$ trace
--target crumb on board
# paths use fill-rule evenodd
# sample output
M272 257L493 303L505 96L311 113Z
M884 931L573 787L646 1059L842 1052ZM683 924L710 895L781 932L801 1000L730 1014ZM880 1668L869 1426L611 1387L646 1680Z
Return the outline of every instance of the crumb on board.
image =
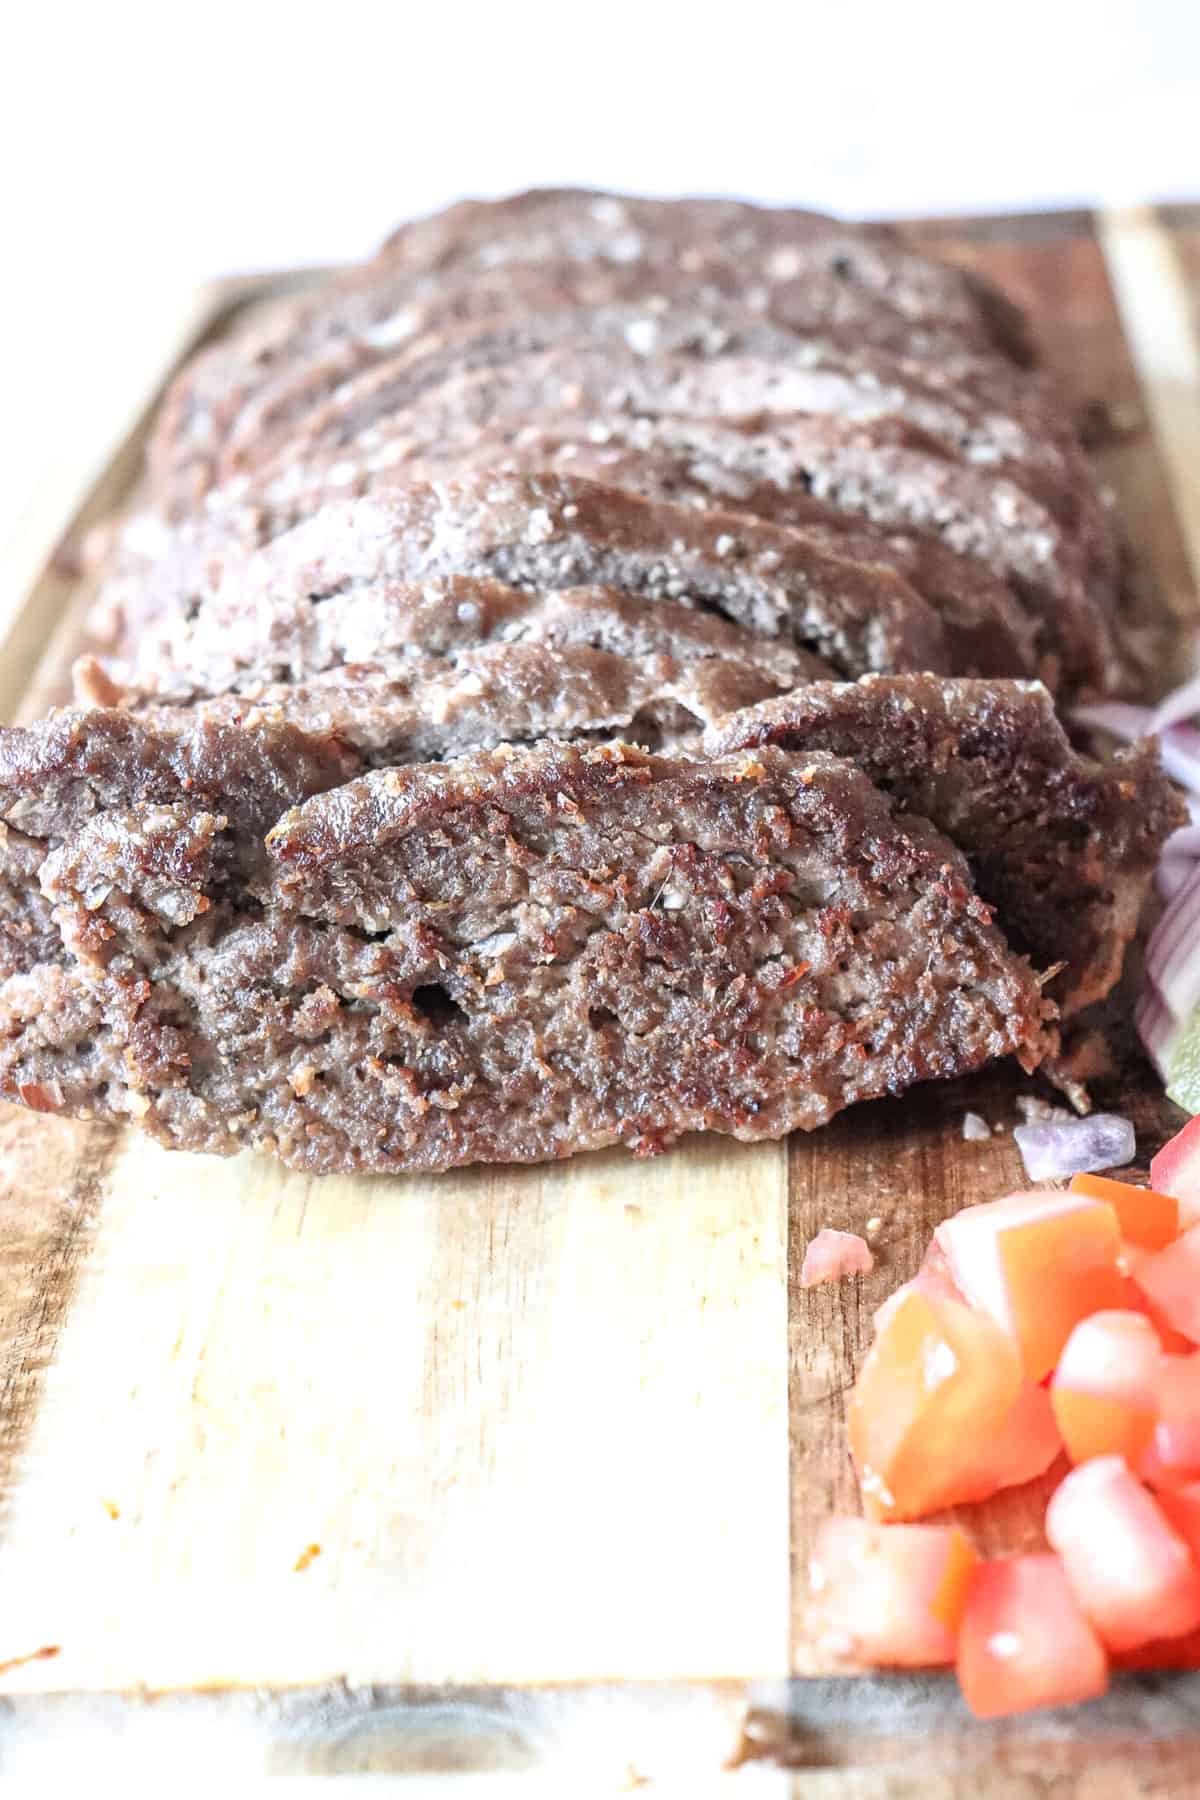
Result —
M294 1572L303 1572L321 1553L321 1545L315 1542L307 1545L298 1556L294 1565Z
M962 1129L962 1135L965 1140L975 1142L989 1140L992 1134L987 1122L981 1115L968 1110L963 1116Z
M1036 1096L1019 1096L1015 1102L1016 1108L1025 1124L1046 1122L1054 1120L1065 1121L1072 1120L1074 1116L1069 1110L1054 1105Z

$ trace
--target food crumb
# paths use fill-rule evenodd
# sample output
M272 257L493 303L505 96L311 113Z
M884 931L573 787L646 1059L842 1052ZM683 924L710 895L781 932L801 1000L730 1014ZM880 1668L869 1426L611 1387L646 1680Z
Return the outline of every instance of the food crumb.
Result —
M119 1519L120 1515L120 1510L118 1505L114 1502L110 1500L105 1500L102 1504L106 1512L110 1519L115 1520Z
M850 1275L870 1273L874 1266L874 1258L865 1240L858 1235L825 1228L810 1241L805 1251L800 1277L800 1286L806 1288L826 1282L838 1281Z
M307 1569L310 1565L321 1553L321 1546L317 1543L310 1543L301 1552L294 1565L295 1572L301 1572Z
M1020 1096L1015 1102L1017 1110L1026 1124L1056 1120L1071 1120L1074 1115L1066 1109L1055 1106L1036 1096Z
M964 1115L962 1125L962 1135L965 1140L976 1142L990 1139L991 1131L987 1121L980 1115L968 1110Z

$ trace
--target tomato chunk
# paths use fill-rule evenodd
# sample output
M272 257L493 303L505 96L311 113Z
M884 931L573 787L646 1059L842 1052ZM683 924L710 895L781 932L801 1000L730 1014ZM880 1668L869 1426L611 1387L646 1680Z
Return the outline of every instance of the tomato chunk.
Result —
M1060 1555L1076 1598L1109 1649L1115 1651L1133 1649L1154 1639L1178 1637L1200 1626L1200 1569L1154 1499L1119 1456L1105 1456L1077 1466L1066 1477L1048 1503L1045 1535Z
M1017 1343L1026 1377L1037 1382L1052 1370L1074 1326L1092 1311L1121 1307L1123 1285L1118 1263L1121 1242L1114 1209L1083 1194L1055 1191L1025 1192L963 1210L939 1226L935 1235L946 1255L952 1276L970 1304L984 1311Z
M1193 1226L1166 1248L1138 1258L1131 1272L1136 1285L1170 1325L1193 1344L1200 1344L1200 1224Z
M1081 1193L1110 1205L1117 1217L1121 1237L1127 1243L1144 1249L1157 1250L1172 1242L1179 1232L1179 1201L1173 1196L1094 1174L1075 1175L1069 1184L1069 1191Z
M1200 1559L1200 1482L1192 1482L1179 1487L1164 1489L1157 1497L1159 1506L1173 1528L1189 1547L1194 1559Z
M1076 1325L1063 1351L1050 1388L1053 1411L1069 1457L1077 1464L1108 1453L1122 1455L1135 1467L1152 1441L1158 1406L1158 1380L1162 1356L1161 1342L1150 1320L1137 1311L1103 1311L1093 1314Z
M1184 1223L1189 1224L1200 1218L1200 1115L1193 1119L1161 1149L1151 1162L1150 1172L1152 1187L1175 1198L1181 1203L1181 1215Z
M1013 1345L991 1320L958 1302L928 1294L911 1285L880 1324L856 1383L848 1408L849 1439L866 1509L874 1519L909 1520L939 1508L982 1496L992 1488L980 1482L980 1450L996 1438L1013 1408L1020 1386L1020 1368Z
M1162 1359L1156 1390L1157 1413L1152 1442L1143 1459L1141 1474L1155 1487L1186 1484L1200 1477L1200 1351L1185 1357L1171 1356Z
M873 1319L874 1330L877 1334L908 1292L916 1291L934 1299L954 1301L965 1305L964 1297L952 1278L944 1255L934 1239L932 1241L916 1274L886 1299L875 1312Z
M1039 1385L1023 1381L1013 1406L992 1443L977 1445L976 1470L978 1485L970 1498L983 1499L1002 1489L1023 1484L1043 1474L1063 1451L1064 1445L1047 1390Z
M908 1524L880 1525L856 1517L827 1520L818 1532L810 1562L810 1587L813 1598L811 1625L826 1647L862 1662L885 1666L914 1667L943 1665L954 1662L957 1634L976 1551L959 1527Z
M1161 1311L1138 1286L1131 1275L1126 1275L1121 1309L1139 1312L1149 1320L1158 1335L1162 1349L1167 1353L1187 1355L1195 1348L1191 1342L1169 1324ZM1134 1251L1133 1256L1135 1269L1138 1262L1155 1253Z
M971 1576L959 1639L957 1674L967 1704L976 1717L987 1718L1074 1703L1102 1695L1109 1683L1106 1651L1079 1607L1057 1555L1040 1554L980 1563Z

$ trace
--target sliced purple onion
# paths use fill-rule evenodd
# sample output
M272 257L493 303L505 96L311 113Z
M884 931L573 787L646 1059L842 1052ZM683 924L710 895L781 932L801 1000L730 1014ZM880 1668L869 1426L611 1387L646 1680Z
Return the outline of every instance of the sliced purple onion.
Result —
M1153 710L1147 706L1115 701L1105 701L1076 708L1072 716L1079 722L1105 731L1127 742L1147 735L1152 730Z
M1170 856L1164 855L1158 865L1155 879L1159 895L1166 902L1170 903L1190 879L1196 864L1191 856Z
M1075 719L1126 741L1157 735L1163 768L1184 790L1191 825L1173 833L1164 843L1155 883L1166 906L1146 946L1144 985L1134 1015L1141 1040L1165 1084L1171 1082L1173 1062L1183 1033L1194 1028L1200 1005L1200 730L1193 721L1200 717L1200 675L1196 673L1153 709L1117 700L1077 708Z
M1188 725L1176 725L1160 733L1160 753L1163 765L1169 775L1192 793L1200 796L1200 732Z
M1179 724L1160 731L1155 722L1157 715L1148 708L1124 702L1104 702L1077 708L1073 716L1077 721L1106 731L1128 742L1154 733L1159 736L1162 763L1168 774L1194 794L1200 795L1200 732L1191 726Z
M1163 854L1173 857L1182 857L1194 860L1200 858L1200 826L1190 825L1181 828L1169 835L1163 846Z
M1144 1048L1164 1082L1168 1079L1168 1068L1171 1051L1179 1028L1152 982L1147 979L1135 1009L1135 1023Z
M1197 674L1166 697L1154 711L1150 729L1157 732L1177 724L1193 720L1200 712L1200 674Z
M1125 1166L1134 1160L1136 1149L1134 1129L1130 1121L1118 1115L1096 1114L1086 1118L1032 1123L1016 1127L1013 1134L1020 1150L1028 1177L1035 1182Z
M1191 872L1167 907L1149 941L1146 953L1146 972L1168 1010L1178 1022L1185 1023L1200 1000L1200 865L1193 865Z

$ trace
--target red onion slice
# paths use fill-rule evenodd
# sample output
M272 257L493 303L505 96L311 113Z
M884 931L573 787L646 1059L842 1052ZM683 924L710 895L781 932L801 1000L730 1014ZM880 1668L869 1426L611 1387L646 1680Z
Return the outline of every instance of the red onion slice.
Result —
M1170 902L1147 946L1146 971L1170 1013L1183 1024L1200 1001L1200 866L1194 865L1188 878Z
M1168 774L1194 794L1200 795L1200 732L1188 725L1175 725L1159 732L1155 722L1156 715L1148 708L1123 702L1106 702L1077 708L1072 716L1079 722L1108 732L1126 742L1158 733L1162 763Z
M1028 1177L1037 1182L1124 1166L1132 1162L1136 1152L1135 1134L1131 1121L1118 1115L1096 1114L1085 1118L1033 1123L1016 1127L1013 1134L1021 1153Z
M1158 893L1165 902L1171 902L1189 880L1196 865L1190 855L1177 857L1164 855L1159 863L1155 877Z
M1147 980L1135 1008L1135 1023L1144 1048L1164 1082L1168 1079L1168 1065L1172 1047L1178 1032L1178 1027L1163 1002L1161 997L1151 981Z
M1190 721L1200 714L1200 674L1197 674L1166 697L1154 711L1150 729L1159 732L1177 724Z

